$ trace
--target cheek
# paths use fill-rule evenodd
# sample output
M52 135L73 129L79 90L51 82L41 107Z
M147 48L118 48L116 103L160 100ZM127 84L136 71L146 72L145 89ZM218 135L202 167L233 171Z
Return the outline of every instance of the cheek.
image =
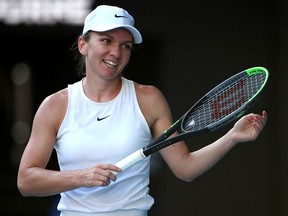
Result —
M124 59L126 65L130 60L131 54L131 52L126 52L128 53L124 53L124 56L123 54L125 61Z
M85 53L86 57L96 60L94 59L100 59L100 57L101 57L103 53L102 54L101 50L97 49L94 49L90 48L86 50L86 55Z
M122 64L123 66L122 65L123 69L126 67L130 60L130 55L126 55L128 54L122 56Z

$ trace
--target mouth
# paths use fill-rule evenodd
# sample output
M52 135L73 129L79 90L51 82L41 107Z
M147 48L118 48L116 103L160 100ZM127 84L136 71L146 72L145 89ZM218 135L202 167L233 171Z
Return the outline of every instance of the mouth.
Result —
M114 67L114 68L118 66L120 64L110 60L103 60L104 63L110 67Z

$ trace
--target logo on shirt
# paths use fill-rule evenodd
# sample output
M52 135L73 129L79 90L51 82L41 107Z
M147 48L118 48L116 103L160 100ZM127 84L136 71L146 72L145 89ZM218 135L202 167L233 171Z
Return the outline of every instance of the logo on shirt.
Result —
M101 121L109 117L110 115L103 117L97 117L97 121Z

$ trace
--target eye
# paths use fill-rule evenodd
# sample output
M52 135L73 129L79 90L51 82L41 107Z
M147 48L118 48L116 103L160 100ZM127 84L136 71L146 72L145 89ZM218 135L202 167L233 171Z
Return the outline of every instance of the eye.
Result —
M107 38L103 38L105 39L102 39L102 42L105 44L110 44L111 42L111 40Z
M132 48L132 43L126 43L122 45L123 48L127 50L131 50Z

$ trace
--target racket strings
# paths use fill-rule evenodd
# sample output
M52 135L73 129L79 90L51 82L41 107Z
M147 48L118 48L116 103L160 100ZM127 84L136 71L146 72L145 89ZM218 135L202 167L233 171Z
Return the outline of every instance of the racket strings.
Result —
M247 102L253 98L259 91L262 87L265 82L266 77L265 74L260 73L249 76L247 75L240 77L236 77L235 80L231 80L230 82L219 88L213 96L206 99L203 103L190 113L188 113L183 122L182 130L191 131L197 131L203 129L209 125L219 121L228 115L232 113L243 106Z

